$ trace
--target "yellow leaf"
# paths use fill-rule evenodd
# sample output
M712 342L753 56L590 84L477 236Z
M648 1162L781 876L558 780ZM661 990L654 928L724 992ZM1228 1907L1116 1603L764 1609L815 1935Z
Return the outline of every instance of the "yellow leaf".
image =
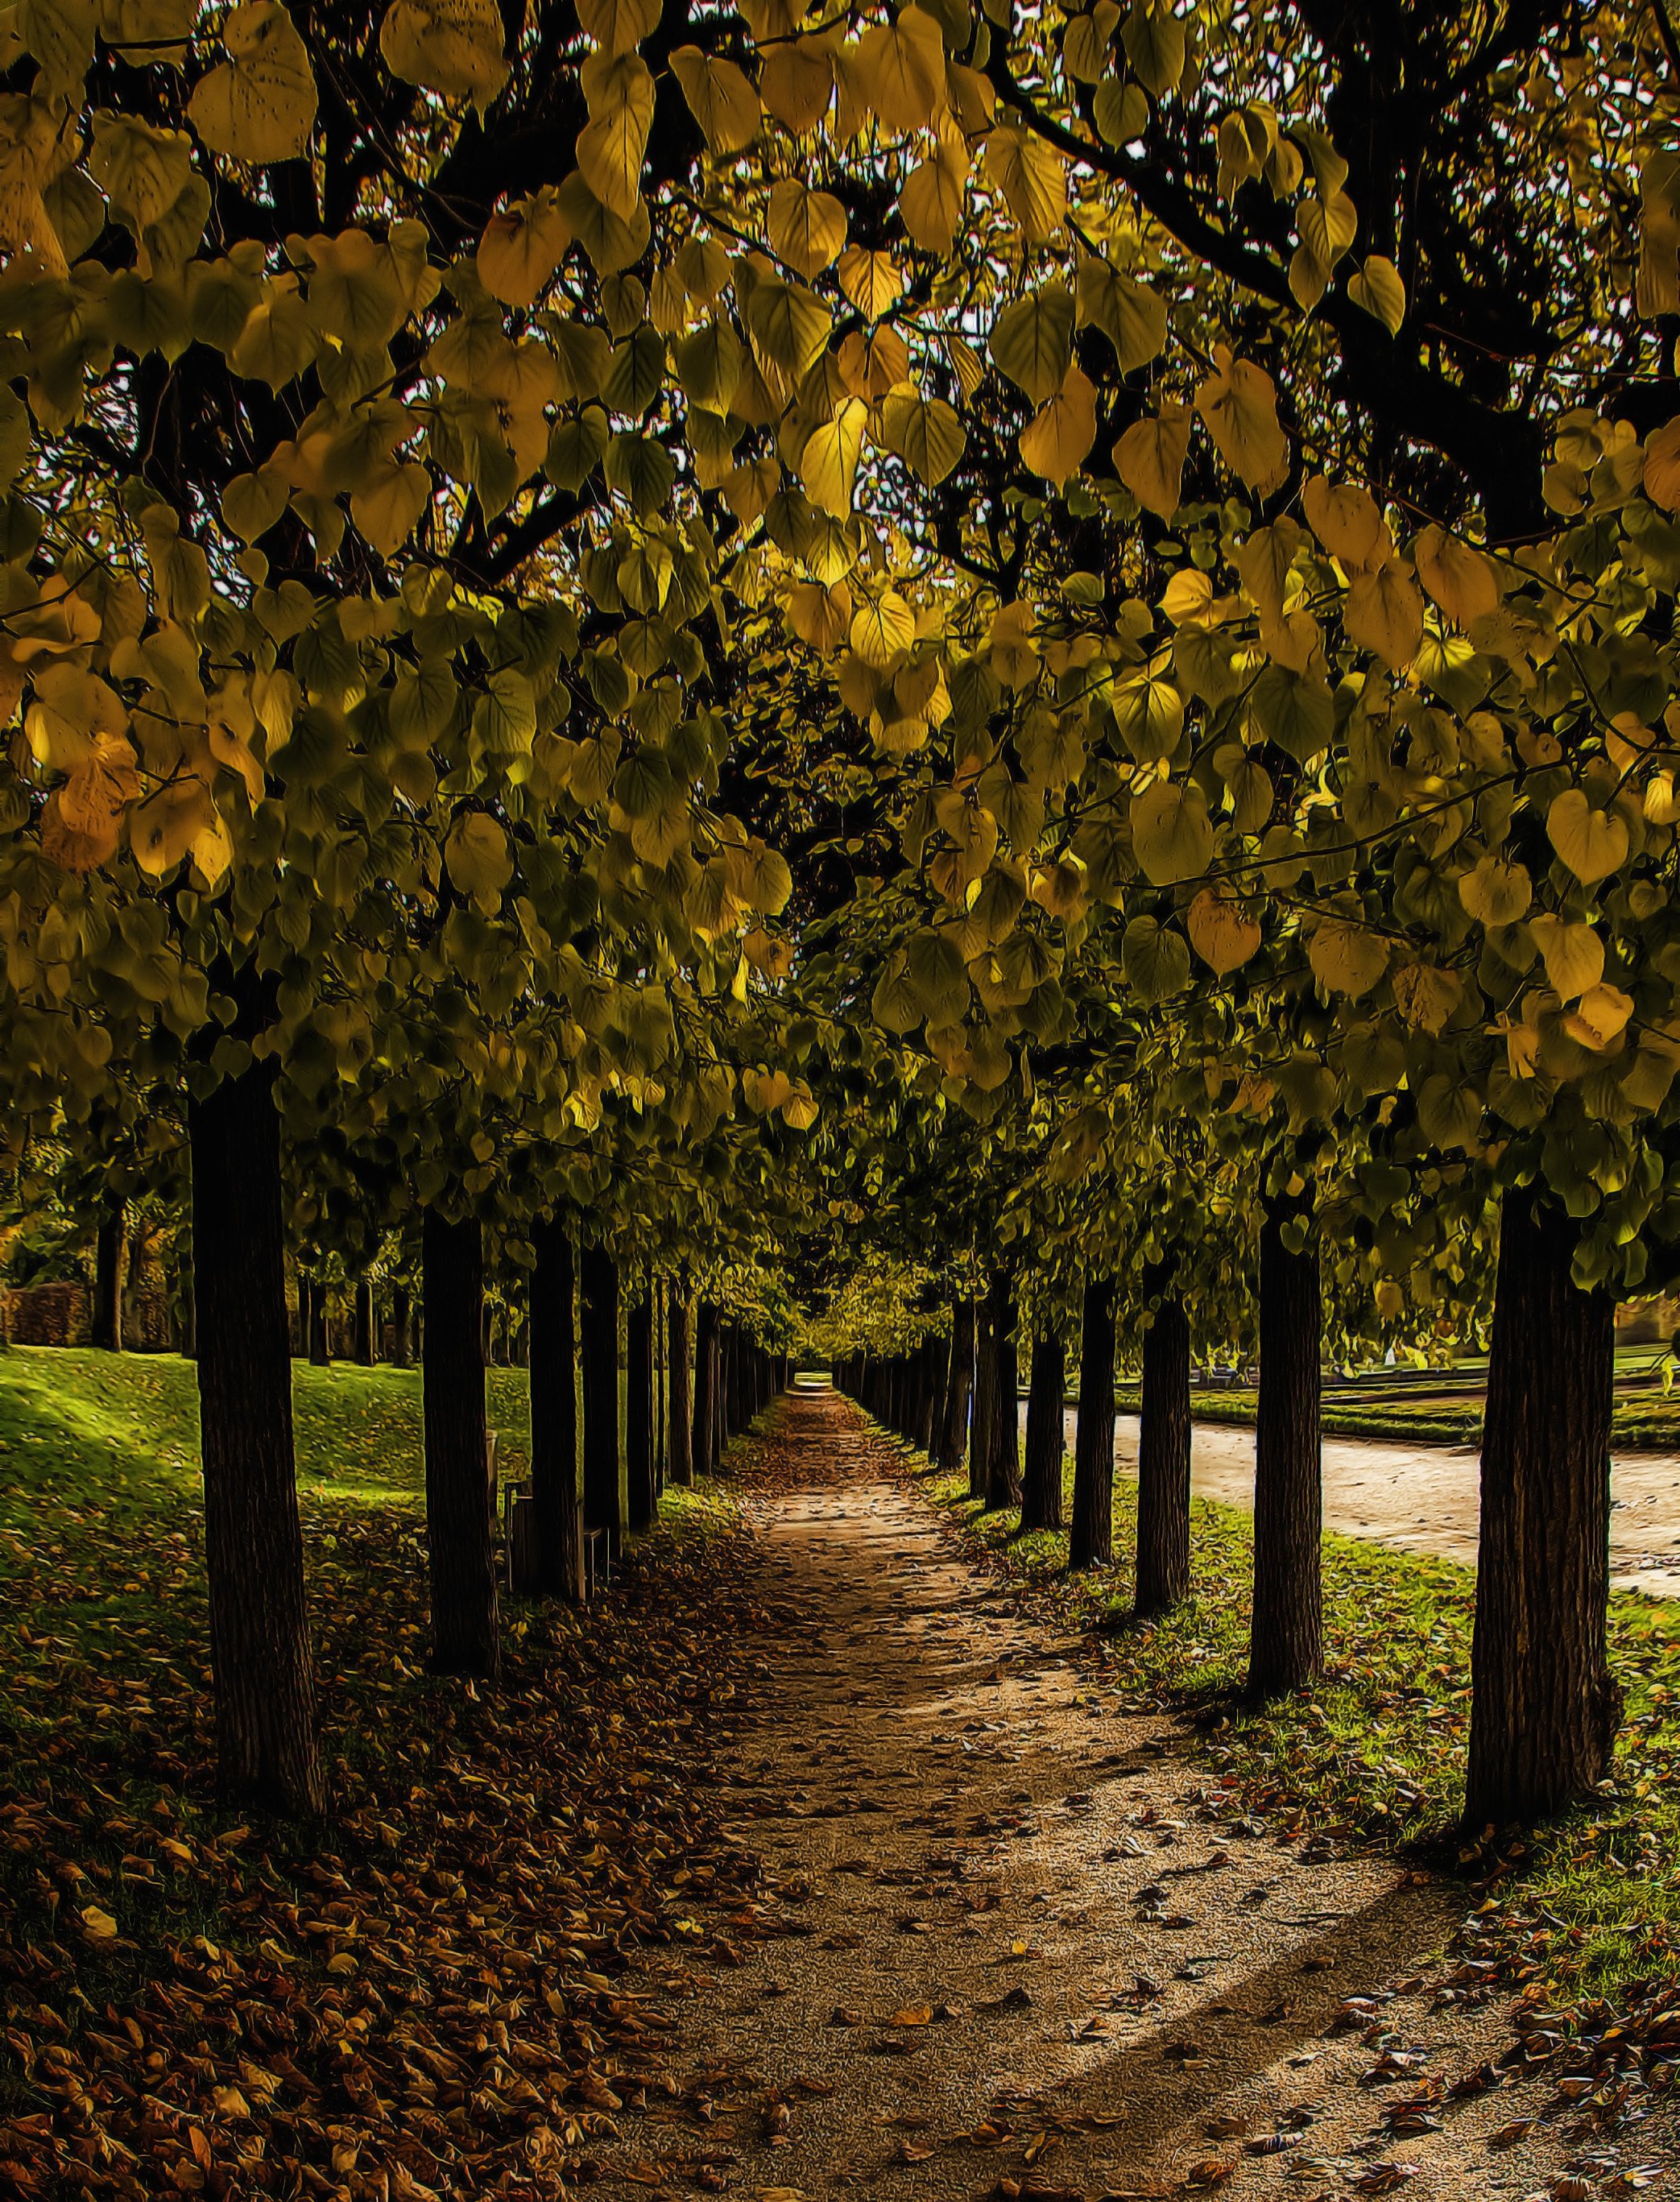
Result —
M1456 974L1436 966L1412 963L1394 971L1391 982L1396 1008L1407 1027L1438 1035L1462 999L1462 985Z
M492 103L505 85L510 70L503 55L503 25L495 0L394 0L382 22L379 44L386 66L398 78L431 90L447 100L468 102L482 110Z
M875 599L861 606L852 620L850 633L851 647L864 664L879 671L886 669L911 648L915 639L915 617L911 607L898 592L888 588Z
M1499 579L1490 561L1480 551L1432 524L1422 529L1412 546L1413 564L1427 593L1453 625L1468 630L1475 621L1497 609L1500 599Z
M812 130L822 119L832 102L835 81L833 43L828 36L815 34L771 47L763 56L760 71L760 91L764 107L780 121L797 133Z
M904 459L922 481L931 486L946 479L960 459L966 445L965 433L954 409L942 399L924 400L912 386L904 386L888 392L882 407L882 429L888 447Z
M1035 624L1034 606L1024 599L1001 605L993 615L988 635L987 649L993 670L1005 686L1017 688L1033 677L1040 663L1040 650L1033 631Z
M572 231L551 188L546 186L536 195L522 199L492 216L479 245L476 262L479 279L491 296L514 308L528 308L539 297L558 267L572 238Z
M1250 487L1264 496L1282 484L1288 469L1288 443L1276 415L1276 388L1271 378L1252 362L1234 359L1227 347L1218 346L1215 352L1216 372L1197 389L1195 404L1226 464Z
M970 162L966 144L960 132L948 121L941 127L938 150L911 171L899 192L899 210L909 236L922 250L941 255L950 252L962 218Z
M1564 1019L1565 1030L1582 1045L1602 1053L1621 1034L1632 1015L1634 1005L1630 996L1612 985L1601 982L1587 989L1576 1009Z
M898 301L904 289L904 277L889 252L871 250L854 245L841 256L837 271L843 293L868 322L881 320Z
M1317 922L1308 945L1308 959L1315 977L1327 991L1357 998L1370 992L1388 969L1389 948L1386 939L1348 918L1326 916Z
M651 34L658 23L662 0L578 0L577 13L581 27L610 56L629 50Z
M1350 640L1377 655L1394 670L1402 669L1415 657L1423 639L1423 602L1415 586L1398 562L1392 561L1373 570L1357 573L1350 582L1343 612L1343 626Z
M115 1940L119 1933L117 1922L110 1913L94 1905L80 1907L80 1914L85 1933L90 1940L97 1942L109 1942Z
M444 845L444 859L451 880L459 892L471 898L482 909L494 909L513 874L513 862L504 828L496 819L483 812L463 812L457 815Z
M903 9L893 23L875 26L859 38L855 65L858 83L869 108L889 132L904 133L932 123L946 101L946 61L943 32L933 14L913 4Z
M1642 483L1648 497L1671 512L1680 509L1680 416L1676 417L1647 439Z
M58 794L59 814L70 832L115 845L117 824L127 805L140 795L141 786L134 750L127 741L102 734L97 739L92 753L74 768Z
M428 503L432 484L427 468L417 462L401 463L393 459L384 465L351 496L351 509L357 528L368 545L382 556L389 559L406 542Z
M1553 913L1541 913L1530 921L1530 929L1544 963L1548 983L1562 1001L1571 1001L1600 982L1605 965L1605 944L1591 925L1565 921Z
M993 362L1036 406L1043 405L1061 388L1070 364L1074 323L1074 300L1064 284L1051 283L1030 291L998 313L988 342Z
M1392 335L1397 333L1404 320L1406 301L1404 282L1393 262L1383 255L1371 255L1348 282L1347 290L1351 301L1385 325Z
M1531 877L1526 867L1488 851L1481 857L1471 870L1461 874L1457 883L1459 899L1467 914L1485 925L1503 926L1517 922L1527 914L1531 904Z
M847 583L842 579L826 587L816 581L796 582L788 594L787 622L803 641L825 656L832 654L848 636L853 602Z
M838 408L834 419L814 430L802 449L799 470L808 495L822 509L842 519L851 512L852 488L861 453L868 409L861 400L849 397Z
M615 215L628 219L640 199L642 164L655 103L653 77L639 55L630 51L611 58L594 55L584 62L580 74L591 119L576 138L577 168L596 199Z
M233 853L231 837L221 814L213 811L193 839L189 851L195 870L207 886L213 889L231 868Z
M1628 858L1630 845L1629 828L1624 819L1592 807L1582 789L1567 789L1553 799L1547 812L1547 832L1557 855L1582 883L1590 886L1618 869Z
M208 789L195 777L168 782L129 813L130 848L141 868L153 876L162 876L191 853L196 839L213 821L214 812Z
M1147 286L1123 275L1105 259L1088 254L1078 264L1076 288L1078 322L1100 327L1117 350L1122 374L1129 374L1155 358L1165 346L1168 317L1164 300Z
M1191 429L1191 415L1188 407L1170 409L1158 416L1139 421L1123 433L1115 445L1112 456L1119 480L1143 508L1170 521L1178 508Z
M1004 197L1009 210L1028 243L1043 243L1062 225L1067 209L1067 178L1064 160L1056 149L1018 124L1005 123L993 129L985 141L984 156L987 174Z
M317 107L316 88L305 46L286 9L274 0L247 0L229 13L221 33L228 60L213 69L193 88L187 116L203 143L216 153L257 166L298 157L307 150Z
M1176 88L1183 74L1187 56L1186 26L1165 0L1135 0L1121 32L1127 56L1139 81L1157 98Z
M1248 962L1261 945L1261 927L1238 904L1209 887L1200 892L1191 903L1184 921L1193 948L1217 974L1221 975Z
M1060 486L1076 472L1094 441L1096 425L1094 388L1077 363L1070 366L1059 388L1018 437L1023 462L1032 470Z
M756 138L763 123L759 95L737 64L726 59L707 56L696 45L678 48L670 56L670 65L691 110L713 153L722 156L742 150Z
M805 278L814 277L832 263L845 246L848 221L844 206L828 193L812 190L797 179L782 178L771 187L767 212L766 235L776 255Z
M1367 490L1351 482L1332 486L1322 474L1311 477L1302 486L1302 507L1316 536L1327 552L1351 574L1377 562L1390 548L1381 510Z
M1208 817L1206 798L1198 784L1159 782L1134 800L1131 809L1134 852L1139 865L1152 886L1162 886L1193 879L1205 871L1213 856L1213 831Z

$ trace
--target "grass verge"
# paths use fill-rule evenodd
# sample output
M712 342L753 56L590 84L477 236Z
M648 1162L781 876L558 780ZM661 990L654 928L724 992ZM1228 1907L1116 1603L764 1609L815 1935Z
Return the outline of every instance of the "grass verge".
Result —
M504 1609L504 1679L497 1690L428 1675L418 1378L390 1369L295 1369L300 1505L331 1817L315 1828L233 1816L215 1795L192 1367L174 1359L12 1348L0 1363L0 2193L140 2202L148 2195L426 2197L587 2178L618 2099L604 2075L643 2057L649 2031L614 1987L624 1943L705 1948L704 1905L752 1865L719 1837L707 1782L714 1749L728 1733L745 1643L761 1625L736 1504L719 1489L668 1493L662 1529L635 1549L611 1598L581 1613L534 1602ZM492 1372L492 1408L516 1469L526 1439L522 1375Z
M1461 1405L1429 1398L1414 1402L1391 1398L1361 1405L1326 1392L1320 1424L1325 1435L1471 1446L1480 1445L1483 1404L1477 1395ZM1680 1397L1671 1405L1654 1397L1617 1401L1612 1410L1612 1441L1618 1450L1680 1450ZM1256 1417L1256 1396L1252 1390L1196 1390L1191 1396L1192 1416L1197 1422L1253 1428ZM1136 1383L1119 1387L1117 1399L1122 1413L1137 1414L1141 1404Z
M1101 1631L1099 1658L1107 1675L1141 1705L1183 1716L1214 1768L1237 1779L1262 1810L1309 1820L1315 1831L1483 1868L1488 1907L1471 1932L1505 1976L1550 2000L1615 1998L1652 1977L1680 1975L1680 1616L1638 1597L1617 1596L1611 1609L1612 1657L1628 1704L1612 1781L1588 1806L1481 1861L1459 1857L1454 1832L1462 1806L1475 1577L1457 1565L1327 1534L1323 1551L1328 1672L1318 1689L1259 1709L1242 1702L1252 1587L1252 1520L1245 1511L1203 1499L1193 1502L1193 1598L1171 1616L1132 1624L1136 1484L1125 1477L1117 1486L1114 1567L1078 1578L1067 1576L1064 1534L1020 1534L1016 1513L981 1511L962 1479L929 1469L917 1457L911 1470L918 1487L952 1517L972 1551L1072 1626Z

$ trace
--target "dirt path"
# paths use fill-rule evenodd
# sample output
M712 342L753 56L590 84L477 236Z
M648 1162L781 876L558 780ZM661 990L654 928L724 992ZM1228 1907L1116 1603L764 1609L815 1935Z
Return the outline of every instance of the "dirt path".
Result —
M1472 1447L1328 1437L1322 1443L1325 1527L1335 1531L1475 1565L1479 1510L1479 1457ZM1632 1453L1618 1457L1613 1467L1611 1561L1614 1587L1660 1598L1680 1598L1680 1456ZM1202 1496L1247 1507L1252 1504L1254 1441L1252 1428L1200 1422L1193 1433L1193 1488ZM1138 1418L1123 1415L1117 1424L1116 1461L1123 1472L1136 1472ZM1070 1410L1064 1419L1067 1450L1072 1452L1076 1416Z
M1499 2011L1433 2007L1442 1946L1465 1905L1465 1892L1227 1811L1170 1726L1123 1715L1080 1665L1080 1649L1013 1614L1009 1593L968 1565L939 1519L892 1478L893 1450L832 1393L787 1401L767 1449L775 1490L753 1501L775 1634L763 1645L762 1689L722 1770L728 1832L765 1866L754 1902L694 1921L695 1951L679 1964L660 1952L625 1985L649 1999L647 2072L613 2084L645 2117L618 2119L622 2144L601 2162L607 2192L719 2188L784 2199L864 2187L893 2197L1163 2195L1231 2178L1244 2197L1382 2193L1408 2181L1416 2196L1525 2195L1569 2153L1556 2125L1490 2155L1488 2136L1553 2099L1535 2079L1441 2105L1440 2089L1507 2045ZM1384 2117L1410 2097L1445 2129L1410 2136Z

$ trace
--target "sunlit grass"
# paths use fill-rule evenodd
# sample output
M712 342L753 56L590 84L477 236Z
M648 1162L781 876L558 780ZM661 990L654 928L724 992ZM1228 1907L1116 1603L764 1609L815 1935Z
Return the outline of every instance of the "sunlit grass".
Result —
M1067 1575L1064 1533L1020 1533L1014 1511L986 1512L968 1497L964 1480L929 1470L917 1458L921 1487L954 1516L975 1548L1069 1622L1098 1631L1099 1658L1127 1701L1180 1716L1211 1764L1237 1777L1266 1810L1306 1813L1314 1826L1341 1838L1388 1846L1438 1863L1486 1865L1461 1857L1459 1834L1468 1728L1474 1573L1457 1564L1328 1534L1323 1543L1327 1675L1316 1691L1259 1707L1244 1699L1253 1563L1252 1519L1246 1510L1199 1498L1193 1502L1193 1598L1176 1613L1147 1623L1133 1623L1136 1483L1117 1480L1114 1567L1077 1578ZM1499 1880L1500 1909L1488 1925L1516 1969L1567 1995L1605 1993L1658 1972L1680 1971L1680 1614L1633 1595L1617 1595L1611 1606L1612 1657L1628 1702L1612 1781L1587 1807L1499 1850L1514 1870ZM1064 1517L1071 1507L1071 1463L1064 1468Z

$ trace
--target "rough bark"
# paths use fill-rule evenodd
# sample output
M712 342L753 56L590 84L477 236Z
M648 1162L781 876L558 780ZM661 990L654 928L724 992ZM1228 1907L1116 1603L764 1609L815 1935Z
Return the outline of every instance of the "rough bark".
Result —
M993 1323L993 1300L989 1291L976 1305L974 1374L969 1459L969 1487L970 1498L985 1499L993 1451L993 1424L997 1397L996 1345Z
M193 1275L205 1518L205 1553L220 1785L225 1796L292 1816L311 1816L323 1808L324 1794L316 1745L315 1702L294 1468L279 1120L273 1099L273 1069L262 1064L187 1106L192 1177Z
M669 1473L672 1483L687 1487L693 1481L693 1403L689 1357L689 1301L687 1291L674 1286L669 1304L668 1332L669 1383Z
M588 1528L609 1529L615 1559L621 1547L620 1425L617 1374L619 1282L616 1263L604 1247L585 1247L580 1261L581 1351L583 1397L585 1517Z
M1021 1496L1021 1475L1017 1327L1017 1310L1009 1277L1002 1272L993 1282L993 1381L996 1387L991 1426L991 1453L987 1481L987 1510L999 1510L1018 1505Z
M668 1471L668 1292L663 1280L656 1278L652 1288L652 1345L654 1378L653 1428L654 1487L656 1499L663 1493Z
M575 1604L582 1599L577 1444L576 1339L575 1316L575 1263L571 1236L563 1221L554 1217L538 1225L533 1234L535 1257L529 1292L530 1401L532 1483L539 1588Z
M1069 1564L1073 1570L1106 1565L1112 1560L1113 1458L1116 1426L1114 1282L1105 1278L1088 1283L1083 1295L1074 1483Z
M953 1304L952 1316L952 1350L945 1396L943 1425L939 1442L938 1463L946 1472L955 1473L962 1469L969 1440L969 1421L974 1376L975 1342L975 1311L972 1301L965 1298Z
M126 1209L120 1201L109 1207L101 1216L97 1231L95 1248L95 1277L90 1342L96 1349L120 1352L123 1347L122 1288L127 1234Z
M651 1528L657 1515L653 1445L653 1305L645 1287L635 1294L627 1316L626 1399L625 1435L628 1492L628 1526L632 1532L641 1533Z
M717 1459L716 1448L718 1322L716 1303L704 1298L699 1303L697 1315L692 1460L693 1472L697 1480L714 1475Z
M1465 1824L1470 1831L1552 1816L1593 1787L1606 1774L1623 1707L1608 1666L1606 1634L1614 1298L1609 1292L1579 1290L1570 1275L1580 1227L1562 1210L1528 1189L1512 1190L1504 1198L1482 1455L1482 1498Z
M432 1669L435 1673L493 1678L498 1669L499 1649L482 1342L483 1255L481 1227L475 1217L452 1223L430 1207L422 1218L422 1256L426 1316L422 1375L427 1536L433 1634Z
M1161 1298L1143 1340L1139 1464L1136 1612L1142 1618L1165 1612L1188 1597L1190 1582L1191 1421L1189 1398L1191 1358L1190 1328L1183 1304L1174 1297Z
M1030 1367L1021 1520L1022 1530L1058 1529L1063 1526L1062 1489L1064 1392L1065 1379L1064 1342L1058 1329L1042 1318L1035 1338Z
M1248 1681L1251 1693L1263 1698L1310 1686L1323 1669L1320 1410L1322 1315L1319 1257L1310 1194L1268 1198L1260 1232L1259 1297L1260 1377L1256 1414L1254 1516L1254 1585ZM1286 1228L1305 1218L1308 1234L1300 1251L1290 1252L1283 1236Z

